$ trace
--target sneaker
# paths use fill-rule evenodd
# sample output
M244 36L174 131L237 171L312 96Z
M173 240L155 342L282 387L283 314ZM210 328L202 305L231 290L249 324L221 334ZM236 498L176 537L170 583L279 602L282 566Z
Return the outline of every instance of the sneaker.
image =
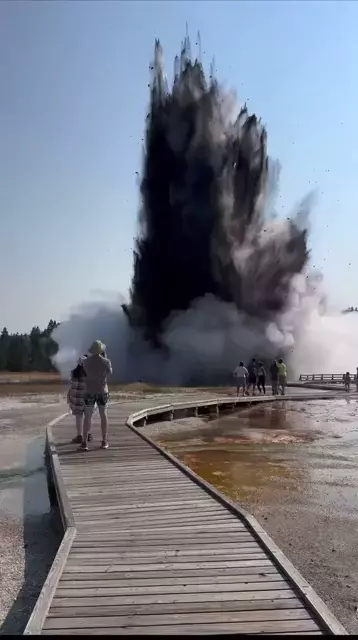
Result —
M83 451L89 451L88 446L86 442L82 441L81 443L80 450Z
M109 447L109 446L108 442L103 440L101 444L101 448L104 449L108 449Z
M83 436L79 435L75 437L74 437L71 442L75 444L82 444L82 437Z
M91 442L93 439L93 437L91 433L89 433L88 436L88 442Z

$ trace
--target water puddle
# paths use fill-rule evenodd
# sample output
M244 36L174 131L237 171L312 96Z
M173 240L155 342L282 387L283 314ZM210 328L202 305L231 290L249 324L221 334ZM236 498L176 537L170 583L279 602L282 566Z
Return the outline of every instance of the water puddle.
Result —
M177 431L174 426L157 437L158 442L177 456L198 474L235 500L248 506L255 503L265 504L277 501L307 500L317 505L317 501L330 500L338 507L356 509L357 500L353 494L358 488L358 472L356 462L358 451L358 437L357 424L358 406L356 400L337 399L329 401L315 401L256 406L243 409L237 414L233 414L210 421L187 421L187 427L183 427L184 419ZM344 489L344 497L338 490Z
M0 515L20 520L25 517L41 515L50 513L50 507L47 489L46 476L44 461L44 437L37 437L28 442L15 435L13 436L4 436L2 441L0 457Z

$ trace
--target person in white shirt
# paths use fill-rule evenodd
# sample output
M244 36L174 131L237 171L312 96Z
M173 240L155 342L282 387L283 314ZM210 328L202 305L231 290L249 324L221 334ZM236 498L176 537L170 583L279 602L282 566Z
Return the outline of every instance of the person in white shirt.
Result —
M247 369L244 365L242 361L240 361L239 365L235 370L233 375L236 380L237 397L238 395L239 397L239 391L242 386L243 392L243 396L245 396L246 392L248 374L248 370Z

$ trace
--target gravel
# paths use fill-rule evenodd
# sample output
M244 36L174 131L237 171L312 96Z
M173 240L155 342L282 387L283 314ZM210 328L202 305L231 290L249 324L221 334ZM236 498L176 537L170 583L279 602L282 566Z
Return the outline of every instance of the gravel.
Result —
M14 404L11 408L4 405L0 411L0 432L1 438L0 461L0 634L22 634L50 568L62 536L61 527L58 514L50 511L43 457L45 426L49 421L64 411L64 404L57 402L46 406L41 404L27 405L26 408Z

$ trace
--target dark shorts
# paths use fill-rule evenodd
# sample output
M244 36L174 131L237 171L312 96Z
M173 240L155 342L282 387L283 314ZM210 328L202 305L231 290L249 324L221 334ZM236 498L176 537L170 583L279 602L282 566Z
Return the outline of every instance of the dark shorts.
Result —
M248 382L250 383L248 384L256 384L256 376L252 375L250 375L249 378Z
M105 407L107 404L109 399L109 395L108 393L104 393L102 394L86 394L84 400L85 406L89 407L93 407L97 404L98 407Z

